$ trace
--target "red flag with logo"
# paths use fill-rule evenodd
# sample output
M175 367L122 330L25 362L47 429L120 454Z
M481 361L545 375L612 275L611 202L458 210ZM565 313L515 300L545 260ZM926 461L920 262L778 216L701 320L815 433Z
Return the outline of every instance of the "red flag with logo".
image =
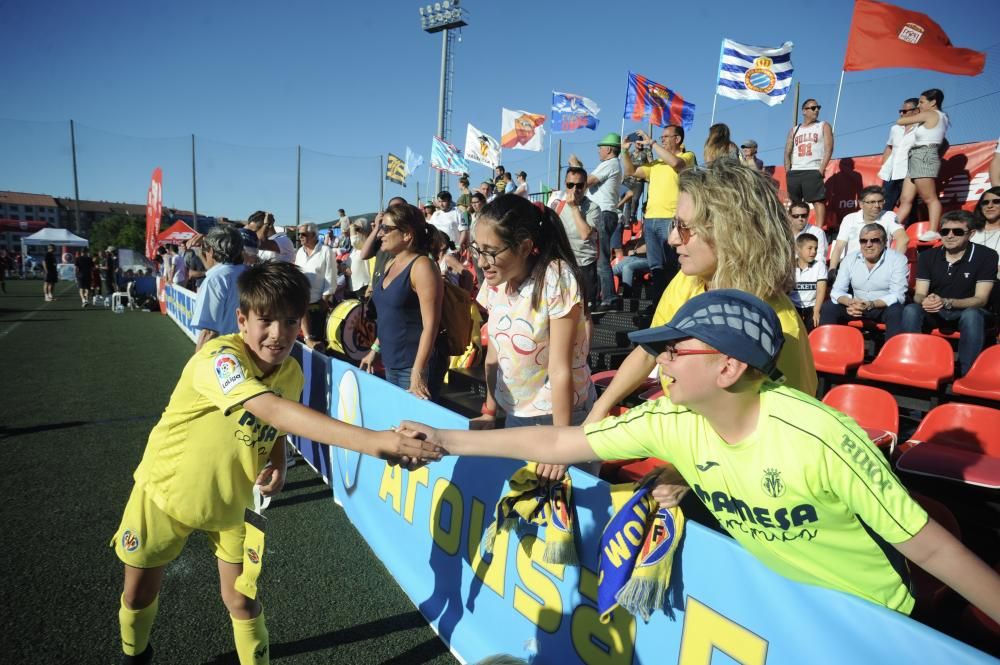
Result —
M150 261L154 260L157 247L157 241L162 211L162 168L156 167L152 174L150 187L147 193L146 214L146 233L145 254Z
M873 0L856 0L843 69L848 72L893 67L927 69L953 74L974 76L983 72L986 54L969 49L954 47L941 27L927 15Z

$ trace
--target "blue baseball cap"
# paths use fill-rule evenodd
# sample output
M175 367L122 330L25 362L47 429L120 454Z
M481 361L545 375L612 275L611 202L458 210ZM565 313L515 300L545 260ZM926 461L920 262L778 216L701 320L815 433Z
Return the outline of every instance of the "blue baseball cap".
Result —
M784 339L779 319L773 308L762 300L748 293L733 289L720 289L706 292L687 301L667 325L630 333L629 338L653 356L663 352L668 342L688 338L695 338L721 352L763 372L776 381L782 374L775 368Z

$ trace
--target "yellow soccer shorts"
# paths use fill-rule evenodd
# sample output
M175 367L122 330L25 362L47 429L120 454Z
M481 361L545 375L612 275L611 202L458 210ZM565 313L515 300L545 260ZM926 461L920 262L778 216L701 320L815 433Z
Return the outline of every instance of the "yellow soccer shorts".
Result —
M121 523L111 543L119 559L127 565L137 568L154 568L164 566L178 557L194 528L181 523L162 511L140 485L135 485L125 508ZM243 562L245 533L245 523L226 531L205 532L211 543L214 555L224 562L237 564Z

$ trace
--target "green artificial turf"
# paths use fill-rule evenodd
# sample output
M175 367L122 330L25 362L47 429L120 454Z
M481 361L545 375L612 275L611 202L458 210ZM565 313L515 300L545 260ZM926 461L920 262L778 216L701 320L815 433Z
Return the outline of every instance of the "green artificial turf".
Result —
M4 660L13 663L116 663L120 649L117 619L123 567L107 544L117 527L149 431L157 420L194 346L172 321L157 313L131 311L118 315L105 308L82 309L73 284L59 282L56 302L43 303L40 281L7 281L7 294L0 294L0 358L5 385L0 410L0 434L5 460L0 516L4 534L0 557L0 623L7 634ZM273 663L452 663L456 661L333 502L329 488L302 460L289 471L287 487L265 513L269 519L261 598L269 627ZM168 568L152 638L158 663L235 663L229 618L219 596L215 562L204 535L194 535L181 557Z

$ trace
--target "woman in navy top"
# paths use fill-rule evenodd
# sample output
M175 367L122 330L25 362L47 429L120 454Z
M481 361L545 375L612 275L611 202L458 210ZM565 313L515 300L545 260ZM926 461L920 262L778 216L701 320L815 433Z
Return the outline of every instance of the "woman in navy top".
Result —
M383 275L373 286L373 297L378 317L378 340L372 351L361 363L361 368L371 371L376 355L380 352L388 381L422 398L436 398L442 384L448 361L447 350L443 345L446 339L439 335L443 290L443 282L438 268L428 256L431 250L434 229L427 224L421 211L408 203L388 207L378 230L382 249L392 255Z

